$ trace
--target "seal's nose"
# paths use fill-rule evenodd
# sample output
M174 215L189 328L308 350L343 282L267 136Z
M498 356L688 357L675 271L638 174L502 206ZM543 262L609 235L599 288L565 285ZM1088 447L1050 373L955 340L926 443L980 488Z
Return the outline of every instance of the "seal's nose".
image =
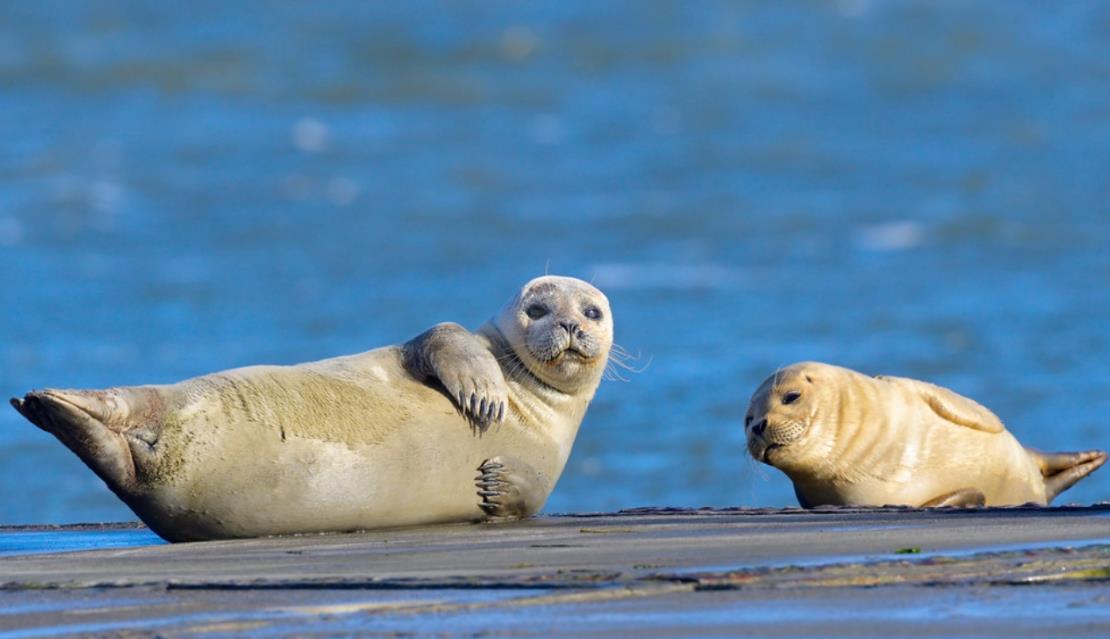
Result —
M767 419L765 418L759 422L752 427L752 432L757 435L761 435L765 430L767 426Z
M577 334L578 330L578 325L576 322L568 320L560 320L556 323L562 327L566 330L568 334L573 336Z

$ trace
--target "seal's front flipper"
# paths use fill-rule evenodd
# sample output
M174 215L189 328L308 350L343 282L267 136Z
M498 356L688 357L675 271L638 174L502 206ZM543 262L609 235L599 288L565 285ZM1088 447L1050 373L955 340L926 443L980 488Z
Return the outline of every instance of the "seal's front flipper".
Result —
M945 388L930 383L912 379L889 376L876 376L876 378L907 388L917 394L936 415L954 424L988 433L997 434L1005 430L1001 420L991 411L977 402Z
M527 464L513 457L497 456L483 462L478 469L480 474L475 478L479 500L479 506L487 515L489 519L518 519L530 516L541 509L547 498L547 483L542 475Z
M126 422L130 412L128 402L121 389L106 391L57 390L48 389L29 393L22 398L13 398L11 402L18 412L41 429L53 435L77 455L118 494L125 494L136 488L136 471L130 443L123 433L127 428Z
M453 323L441 323L403 345L403 357L405 368L421 382L433 378L440 382L449 396L481 432L493 422L503 420L508 406L508 388L501 368L484 339Z
M926 502L921 505L922 508L947 507L962 507L985 506L985 495L979 490L972 488L966 488L939 496Z
M1096 450L1080 452L1052 453L1044 453L1027 449L1029 453L1039 465L1045 482L1046 501L1051 502L1054 498L1103 465L1107 460L1107 452Z

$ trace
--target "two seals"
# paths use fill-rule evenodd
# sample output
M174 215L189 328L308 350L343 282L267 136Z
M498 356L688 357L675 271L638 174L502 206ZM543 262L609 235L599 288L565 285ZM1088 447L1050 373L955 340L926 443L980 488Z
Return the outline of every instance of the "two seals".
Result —
M745 420L749 452L756 459L780 469L791 479L802 507L825 505L886 505L939 506L1048 504L1052 499L1106 462L1106 452L1042 453L1022 447L991 411L964 396L925 382L895 377L869 377L845 368L805 361L782 369L767 379L753 394Z
M547 276L530 281L492 319L474 334L456 324L440 324L407 343L296 366L254 366L207 375L170 385L127 387L104 390L41 390L11 401L21 414L70 448L154 531L171 542L303 532L332 531L532 515L541 508L563 470L580 424L605 369L614 329L607 299L598 289L578 279Z

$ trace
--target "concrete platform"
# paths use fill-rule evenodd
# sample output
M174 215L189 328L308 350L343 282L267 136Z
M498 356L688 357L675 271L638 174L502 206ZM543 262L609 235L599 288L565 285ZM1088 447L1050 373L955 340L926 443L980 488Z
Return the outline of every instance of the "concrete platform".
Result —
M130 526L0 528L0 639L86 634L100 636L610 636L732 636L751 633L775 636L942 636L1110 636L1110 504L1091 507L945 510L878 509L782 510L640 510L611 514L550 516L513 524L437 526L339 535L320 535L157 546L147 530ZM92 545L102 549L43 553Z

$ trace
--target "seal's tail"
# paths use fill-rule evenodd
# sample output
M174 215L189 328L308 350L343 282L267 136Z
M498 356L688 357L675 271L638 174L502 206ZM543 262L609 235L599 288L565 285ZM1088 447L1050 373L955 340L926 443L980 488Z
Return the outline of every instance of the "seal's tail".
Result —
M1030 450L1030 454L1039 465L1044 478L1046 493L1046 499L1049 503L1057 496L1100 467L1107 461L1108 456L1106 452L1097 450L1080 452L1046 453Z
M122 434L127 428L126 424L127 400L117 391L47 390L29 392L22 398L14 398L10 400L14 408L35 425L53 435L73 452L117 493L126 493L135 486L136 473L130 445Z

